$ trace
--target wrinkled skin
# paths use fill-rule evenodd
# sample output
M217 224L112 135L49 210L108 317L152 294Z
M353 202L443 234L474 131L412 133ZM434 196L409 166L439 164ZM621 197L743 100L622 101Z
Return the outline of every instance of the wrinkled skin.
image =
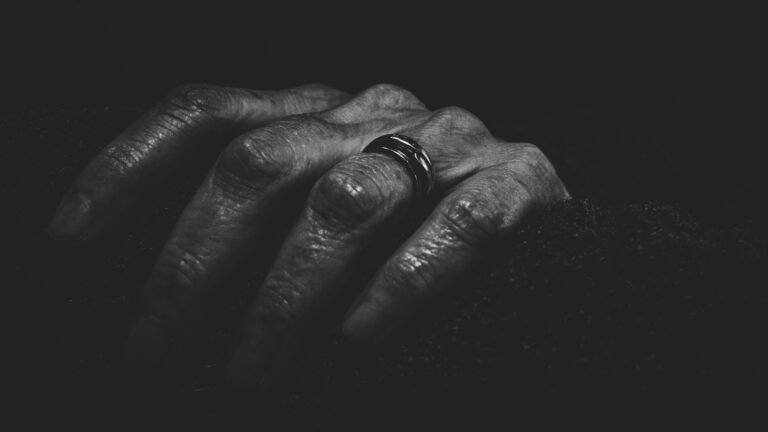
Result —
M570 197L546 156L533 144L504 142L494 137L476 116L458 107L429 110L411 93L394 85L377 85L354 96L318 84L282 91L257 91L196 85L176 89L97 155L76 180L54 216L49 231L56 238L88 240L106 231L156 185L180 172L179 161L207 136L220 130L240 134L225 147L179 219L143 289L143 308L127 341L127 352L142 365L167 364L172 341L185 335L203 319L210 294L226 285L222 282L235 266L247 265L254 246L272 230L270 217L289 194L304 187L309 191L301 211L280 249L245 318L245 335L229 363L232 383L249 386L263 384L293 351L317 316L341 298L339 290L355 271L355 257L366 252L376 234L398 222L417 204L409 172L394 159L385 155L361 152L370 141L383 134L398 133L417 139L433 160L435 183L427 216L378 267L357 294L342 322L344 334L355 343L385 337L451 286L451 282L467 271L486 248L510 234L529 211Z

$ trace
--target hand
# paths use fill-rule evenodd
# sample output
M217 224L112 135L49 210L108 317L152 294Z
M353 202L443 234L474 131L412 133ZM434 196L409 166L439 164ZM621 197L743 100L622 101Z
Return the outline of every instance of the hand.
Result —
M568 198L568 193L546 156L532 144L502 142L491 134L477 117L455 106L430 112L412 93L391 85L377 85L354 96L323 86L306 86L284 91L271 92L189 85L173 92L161 103L143 116L95 157L65 196L50 225L50 234L63 239L90 239L109 229L118 218L152 189L179 173L184 156L207 142L204 138L223 131L241 134L223 149L205 180L183 212L155 264L143 292L144 309L129 338L128 351L145 362L167 361L173 343L202 321L208 299L234 267L247 263L256 245L273 230L271 216L287 196L303 188L310 191L301 212L284 241L246 316L245 336L230 362L230 373L235 383L254 384L273 374L296 347L313 322L339 295L345 281L355 272L356 259L379 233L401 220L417 202L410 174L394 157L361 151L380 134L398 133L415 139L429 153L434 165L433 207L425 221L382 263L350 307L342 328L349 340L360 342L391 333L468 269L484 249L508 236L530 210Z

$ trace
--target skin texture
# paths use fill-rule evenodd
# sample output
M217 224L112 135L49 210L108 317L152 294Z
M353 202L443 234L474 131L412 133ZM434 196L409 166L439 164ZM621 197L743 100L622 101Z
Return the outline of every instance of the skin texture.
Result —
M357 257L368 252L377 235L395 226L423 200L416 200L408 171L394 159L382 154L360 153L369 142L382 134L399 133L419 141L433 161L435 182L424 222L406 235L394 251L379 264L340 320L347 339L360 343L386 337L444 291L473 264L486 248L510 235L529 211L570 197L546 156L533 144L504 142L494 137L476 116L456 106L430 111L410 91L382 83L353 96L318 84L282 91L258 91L194 85L177 89L107 146L81 173L55 213L49 231L55 238L88 240L107 230L156 185L180 173L184 158L218 134L237 136L222 151L177 222L142 291L143 306L127 342L127 351L138 364L153 367L171 363L174 341L194 337L194 329L202 323L210 295L225 287L224 278L239 266L253 264L254 250L273 228L272 214L298 191L308 190L298 217L277 252L276 258L245 316L244 336L231 358L230 375L233 384L258 387L279 374L280 367L294 352L319 315L346 297L341 290L356 272Z

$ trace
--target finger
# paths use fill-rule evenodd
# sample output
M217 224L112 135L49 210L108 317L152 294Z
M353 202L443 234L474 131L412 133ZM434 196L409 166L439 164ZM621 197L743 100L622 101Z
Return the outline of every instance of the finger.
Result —
M288 358L306 329L334 298L338 297L352 273L361 262L360 257L381 230L404 214L413 196L412 180L406 168L390 157L381 154L363 153L344 160L320 178L313 187L301 216L286 239L270 272L260 288L246 321L245 336L230 363L230 379L238 385L257 384L270 370L284 363L282 359ZM273 369L269 375L277 375Z
M182 214L170 238L157 260L144 289L143 301L145 309L135 325L128 342L128 350L138 362L151 364L167 362L179 343L193 334L205 311L206 299L233 269L238 267L248 253L274 230L276 218L284 217L281 211L292 191L307 189L328 169L351 154L358 153L373 136L383 133L380 121L363 121L373 115L373 110L350 110L345 103L337 109L349 113L350 124L334 123L326 120L332 113L289 117L250 132L233 141L223 152L211 173ZM367 93L381 90L374 87L355 97L365 97Z
M191 85L175 89L159 104L140 118L99 153L86 167L63 198L49 225L50 235L62 239L84 239L92 237L112 225L123 211L130 207L149 190L178 173L196 153L218 141L216 134L232 135L287 115L322 110L339 104L348 98L344 93L324 86L306 86L284 91L260 91L197 85Z
M470 267L488 245L507 237L530 210L566 196L565 190L556 184L560 181L548 170L536 166L544 155L530 154L520 160L484 170L462 183L441 201L424 224L389 258L351 308L343 325L343 331L350 341L361 342L388 335L411 316L417 308L449 287L453 281Z

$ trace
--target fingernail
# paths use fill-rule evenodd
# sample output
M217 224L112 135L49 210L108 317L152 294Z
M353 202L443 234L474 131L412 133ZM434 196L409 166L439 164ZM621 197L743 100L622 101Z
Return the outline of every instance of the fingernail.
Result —
M78 238L82 239L86 237L91 226L92 218L92 202L82 195L77 194L64 200L56 211L48 227L48 231L51 236L57 239L71 239Z
M356 343L361 343L369 341L379 333L383 322L382 316L374 309L366 303L362 303L348 316L343 325L343 331L349 341Z
M144 316L138 319L134 325L126 343L126 352L130 360L135 366L145 369L157 369L168 366L170 357L168 332L164 325L155 317Z
M229 364L228 375L231 384L239 388L252 388L264 385L267 363L264 353L256 347L250 344L241 344L234 353Z

